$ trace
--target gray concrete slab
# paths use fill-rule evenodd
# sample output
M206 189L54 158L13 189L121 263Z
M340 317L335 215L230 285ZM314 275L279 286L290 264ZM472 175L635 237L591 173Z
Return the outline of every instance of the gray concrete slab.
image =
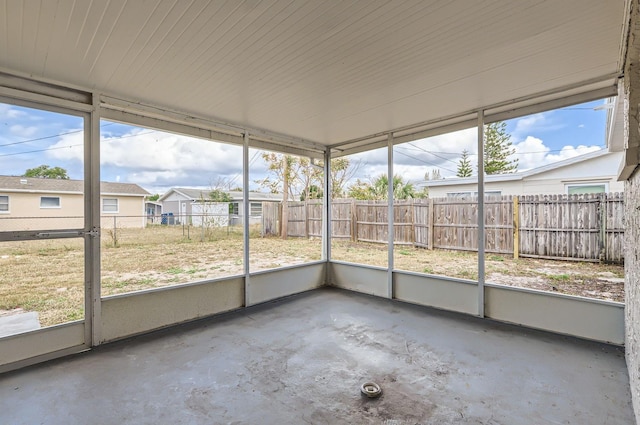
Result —
M628 377L621 348L501 324L333 289L322 289L283 300L105 346L90 352L0 376L0 424L391 424L633 424ZM359 386L371 379L384 389L380 399L367 399L360 395Z
M14 312L10 311L5 314L0 314L0 337L7 336L38 329L41 327L40 325L38 312L22 312L24 311Z

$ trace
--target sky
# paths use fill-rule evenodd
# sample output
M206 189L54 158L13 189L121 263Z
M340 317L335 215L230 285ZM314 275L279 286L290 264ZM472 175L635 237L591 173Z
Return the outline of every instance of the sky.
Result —
M163 193L171 187L215 187L223 183L228 187L242 186L242 147L209 141L143 128L103 121L101 125L101 181L136 183L152 193ZM82 118L0 103L0 175L22 175L26 170L43 164L65 168L72 179L82 179L83 149ZM593 102L536 114L507 121L507 132L515 149L513 157L519 160L518 172L604 148L605 140L606 112L605 99ZM394 148L394 172L415 183L425 180L425 174L437 169L443 178L454 178L463 149L469 151L474 170L477 159L477 128L469 129L399 145ZM387 156L386 147L348 157L356 170L352 178L367 181L387 172ZM250 190L261 190L258 182L268 175L267 165L258 150L250 149Z

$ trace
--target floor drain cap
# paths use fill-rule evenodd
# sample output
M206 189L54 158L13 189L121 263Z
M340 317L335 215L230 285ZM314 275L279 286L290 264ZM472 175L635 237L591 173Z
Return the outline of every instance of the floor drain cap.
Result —
M370 398L374 398L379 397L382 392L382 391L381 387L377 384L373 382L367 382L361 385L361 390L362 394L363 394Z

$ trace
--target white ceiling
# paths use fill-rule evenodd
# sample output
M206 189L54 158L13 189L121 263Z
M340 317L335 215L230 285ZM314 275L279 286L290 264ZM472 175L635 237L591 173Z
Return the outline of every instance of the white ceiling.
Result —
M275 132L329 145L363 136L467 112L484 107L594 82L601 86L613 85L621 71L627 3L622 0L470 0L358 1L318 0L213 1L197 0L57 0L0 0L0 68L37 78L69 84L112 96L167 108L212 119Z

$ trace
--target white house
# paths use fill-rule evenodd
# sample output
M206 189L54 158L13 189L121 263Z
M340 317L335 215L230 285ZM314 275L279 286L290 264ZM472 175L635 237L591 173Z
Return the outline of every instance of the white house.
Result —
M163 214L167 214L169 222L180 223L185 222L190 218L192 225L194 216L201 216L205 210L212 210L213 207L209 208L204 205L216 203L211 201L209 196L210 190L205 189L183 188L172 188L164 194L158 200L162 205ZM250 220L250 224L256 224L261 222L262 212L262 202L278 202L282 201L282 194L278 194L254 192L249 192L249 201L250 209L249 214ZM228 220L230 225L239 225L243 223L243 193L239 191L224 192L232 199L228 206L229 216ZM220 209L216 209L217 215Z
M485 195L524 195L547 194L571 194L613 192L622 192L624 188L624 183L617 180L618 172L623 156L623 152L609 152L605 150L600 150L547 165L520 172L485 176ZM477 176L465 178L452 178L423 182L422 186L428 187L430 197L465 196L477 195Z

